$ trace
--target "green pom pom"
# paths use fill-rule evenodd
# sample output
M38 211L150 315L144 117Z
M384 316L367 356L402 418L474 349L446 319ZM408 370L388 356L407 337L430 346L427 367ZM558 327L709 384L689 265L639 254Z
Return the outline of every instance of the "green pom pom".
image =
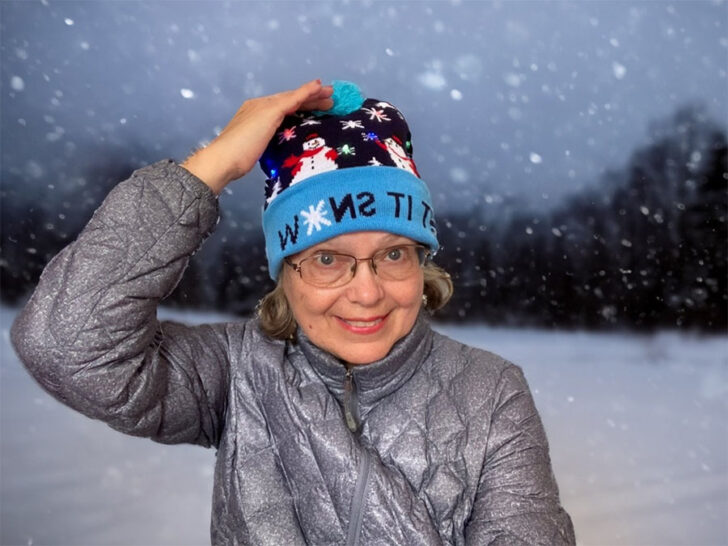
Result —
M365 99L360 89L355 83L342 80L334 80L331 85L333 86L333 93L332 97L334 104L331 109L325 111L317 110L311 113L316 116L329 115L343 116L359 109L362 105Z

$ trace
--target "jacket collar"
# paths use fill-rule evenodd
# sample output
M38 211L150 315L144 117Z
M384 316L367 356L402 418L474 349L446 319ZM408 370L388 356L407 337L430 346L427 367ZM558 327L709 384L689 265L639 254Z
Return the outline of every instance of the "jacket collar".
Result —
M424 312L420 312L412 330L395 344L386 357L371 364L352 366L352 372L358 395L360 410L363 416L381 399L397 390L408 381L424 360L431 350L433 333ZM312 343L299 327L297 333L298 345L310 365L341 404L344 396L344 382L347 369L345 363Z

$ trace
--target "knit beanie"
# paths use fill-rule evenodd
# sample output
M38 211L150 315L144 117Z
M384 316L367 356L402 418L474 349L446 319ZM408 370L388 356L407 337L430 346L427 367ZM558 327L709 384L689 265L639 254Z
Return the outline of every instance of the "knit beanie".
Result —
M403 114L390 103L371 98L365 99L357 86L349 82L333 81L333 107L326 111L300 111L285 117L258 163L267 176L263 214L263 227L270 277L276 280L284 258L338 235L361 231L385 231L410 238L427 246L435 253L438 244L431 197L427 187L420 177L412 157L411 135Z

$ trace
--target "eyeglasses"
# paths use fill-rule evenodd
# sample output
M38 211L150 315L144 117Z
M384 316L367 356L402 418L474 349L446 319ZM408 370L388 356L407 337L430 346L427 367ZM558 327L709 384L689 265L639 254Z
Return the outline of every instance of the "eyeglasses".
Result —
M308 284L323 288L331 288L343 286L354 278L359 261L370 261L373 272L384 280L404 280L415 274L424 264L431 252L425 246L418 244L406 244L389 247L377 252L369 258L359 258L346 254L322 250L315 253L295 263L286 258L285 262L299 273L302 280Z

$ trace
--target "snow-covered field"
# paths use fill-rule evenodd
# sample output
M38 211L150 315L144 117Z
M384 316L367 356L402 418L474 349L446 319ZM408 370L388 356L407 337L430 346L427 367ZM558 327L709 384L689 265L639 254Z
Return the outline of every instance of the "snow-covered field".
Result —
M552 458L564 505L573 518L579 545L728 545L728 336L701 336L672 332L653 335L572 333L441 325L437 329L467 343L490 349L521 365L527 376L550 439ZM22 368L9 343L9 328L16 311L0 306L0 436L0 544L175 545L208 543L214 451L188 446L162 446L149 441L121 435L60 405L41 390ZM161 316L193 323L226 319L221 316L160 311Z

